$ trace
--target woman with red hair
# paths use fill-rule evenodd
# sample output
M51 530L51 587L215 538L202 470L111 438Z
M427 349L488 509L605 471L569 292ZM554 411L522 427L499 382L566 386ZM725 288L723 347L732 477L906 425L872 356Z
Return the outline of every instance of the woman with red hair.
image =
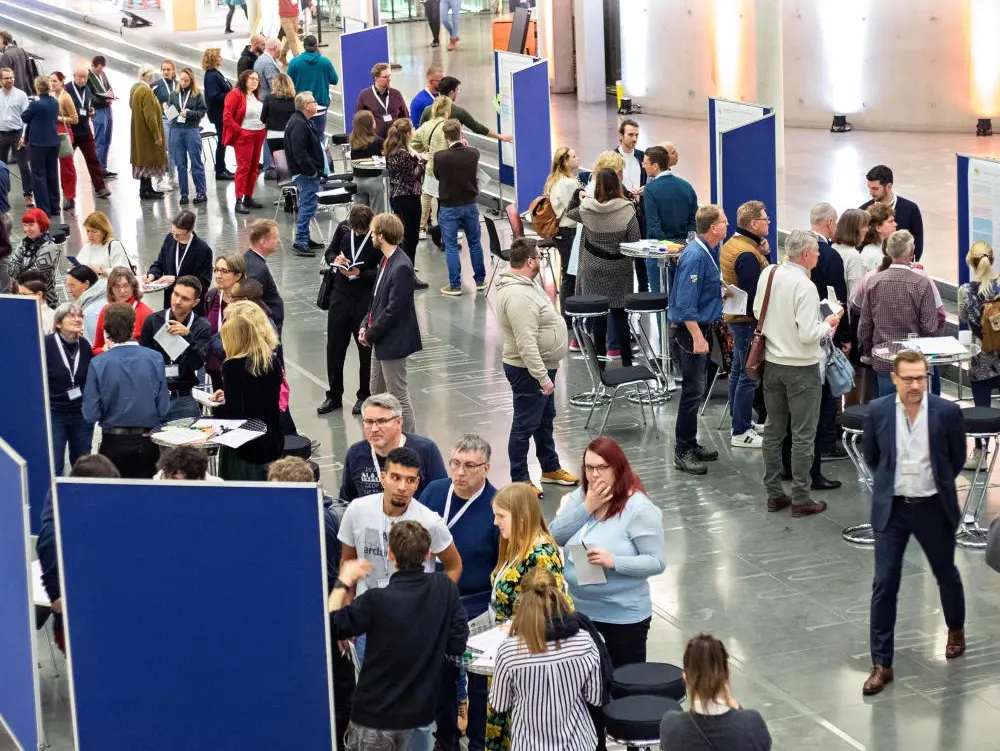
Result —
M4 262L6 270L12 280L16 280L27 271L35 271L43 275L46 283L45 302L51 308L56 308L59 302L55 289L55 271L61 255L61 248L54 243L49 233L50 221L47 213L39 208L33 208L26 211L22 218L22 223L24 236L20 244Z
M615 667L646 660L646 643L652 612L648 578L662 572L666 565L661 511L648 497L642 484L619 445L610 438L601 435L589 444L584 454L581 484L566 500L558 515L550 524L550 530L557 543L565 548L565 579L576 608L591 618L604 639ZM603 574L604 583L592 583L594 574Z

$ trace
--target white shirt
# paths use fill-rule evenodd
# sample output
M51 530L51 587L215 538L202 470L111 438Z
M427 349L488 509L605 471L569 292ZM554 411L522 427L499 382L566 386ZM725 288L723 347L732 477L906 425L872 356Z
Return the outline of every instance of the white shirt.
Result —
M246 108L244 117L240 127L246 130L256 131L264 129L264 124L261 119L262 109L262 102L256 97L249 94L246 98Z
M625 163L622 181L624 187L629 190L634 190L639 188L641 184L641 174L642 168L635 154L634 150L627 152L621 146L617 149L623 156Z
M905 408L897 394L896 401L896 460L894 490L894 495L913 497L926 497L934 495L937 491L933 476L929 444L928 405L928 398L925 392L915 421L911 424L907 416Z
M358 558L371 562L373 567L371 572L356 585L358 595L367 589L385 587L396 566L388 558L389 545L388 538L392 525L399 521L416 521L427 529L431 538L431 552L436 555L448 548L454 541L447 525L439 515L416 500L411 500L401 516L390 517L384 513L382 492L357 498L349 504L342 519L338 537L341 543L355 548ZM435 569L433 558L424 564L425 571L432 574Z
M132 269L134 265L121 241L113 240L102 245L96 245L88 243L84 244L75 256L81 265L96 266L109 270L116 267Z

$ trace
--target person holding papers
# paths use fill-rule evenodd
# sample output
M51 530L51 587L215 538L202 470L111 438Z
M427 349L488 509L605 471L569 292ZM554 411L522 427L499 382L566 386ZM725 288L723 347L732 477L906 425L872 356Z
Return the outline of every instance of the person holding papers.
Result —
M219 418L242 418L263 421L267 432L235 448L222 447L219 458L219 475L226 480L266 481L269 463L281 457L284 446L284 439L280 421L279 396L282 379L282 371L276 352L278 345L277 335L261 308L248 300L229 305L220 333L226 357L222 370L223 388L213 393L213 400L219 404L213 414Z
M360 414L362 404L370 395L371 349L359 341L359 333L368 311L382 256L372 243L370 226L374 214L369 206L356 204L351 207L347 220L339 225L326 252L326 261L334 278L329 302L327 328L327 368L329 384L325 400L317 409L317 414L324 415L341 408L344 389L343 371L349 343L353 335L357 347L359 364L359 380L353 414Z
M151 314L143 325L139 341L142 346L159 352L162 357L171 400L169 421L186 417L197 418L202 411L190 393L198 383L197 371L203 367L212 337L212 329L207 320L193 312L201 297L201 283L194 276L182 276L175 283L168 309Z
M150 266L144 281L148 283L156 282L171 284L163 291L163 308L170 307L174 283L177 278L186 275L194 275L201 284L201 291L208 291L213 279L212 267L213 259L213 249L195 233L196 216L192 211L183 210L171 221L171 230L164 239L156 260ZM194 310L199 315L205 315L205 302L199 301Z

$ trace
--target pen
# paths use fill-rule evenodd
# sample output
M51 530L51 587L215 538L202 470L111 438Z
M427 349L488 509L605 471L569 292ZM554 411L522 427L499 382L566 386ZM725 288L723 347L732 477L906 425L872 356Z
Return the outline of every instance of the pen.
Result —
M588 550L586 545L582 538L580 543L583 548L585 551Z

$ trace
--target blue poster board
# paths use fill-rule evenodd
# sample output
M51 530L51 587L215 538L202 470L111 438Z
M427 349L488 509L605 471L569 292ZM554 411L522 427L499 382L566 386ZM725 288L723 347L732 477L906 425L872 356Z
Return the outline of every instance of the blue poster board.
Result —
M719 204L720 181L719 142L720 133L740 125L757 120L773 112L773 109L754 103L740 102L710 97L708 101L710 188L711 203ZM769 203L768 210L773 209Z
M341 48L341 81L343 97L343 112L345 132L350 133L358 97L363 90L373 85L371 70L376 63L389 63L388 26L375 26L366 29L345 33L340 36Z
M0 720L19 748L25 751L37 751L42 735L38 678L34 648L34 614L31 602L30 555L28 528L27 466L5 441L0 440Z
M38 304L35 299L21 296L0 295L0 320L3 324L0 334L0 361L10 366L0 370L0 436L27 462L31 529L32 534L38 534L41 511L50 486L53 472L45 359Z
M957 155L957 205L958 227L958 285L969 283L970 271L965 259L971 244L968 178L970 160L968 156Z
M233 749L304 749L330 751L335 747L322 497L316 486L234 483L68 480L57 481L54 507L61 564L75 739L77 750L132 749L159 751Z
M764 201L771 220L767 237L773 262L777 261L778 240L777 236L778 222L776 153L776 127L774 115L768 115L763 118L725 132L720 135L721 194L719 202L730 222L734 227L739 206L750 200Z
M494 50L494 81L495 85L497 118L496 132L505 135L514 133L515 127L513 112L514 108L513 87L513 74L539 62L539 58L523 54ZM499 179L502 185L515 186L515 180L516 144L499 142L497 149ZM546 90L546 106L548 102L548 91ZM548 109L545 116L549 116Z
M543 194L545 183L550 173L552 157L552 139L548 68L547 60L540 61L520 71L513 73L513 106L515 161L514 177L515 191L515 203L520 214L526 212L532 200Z

